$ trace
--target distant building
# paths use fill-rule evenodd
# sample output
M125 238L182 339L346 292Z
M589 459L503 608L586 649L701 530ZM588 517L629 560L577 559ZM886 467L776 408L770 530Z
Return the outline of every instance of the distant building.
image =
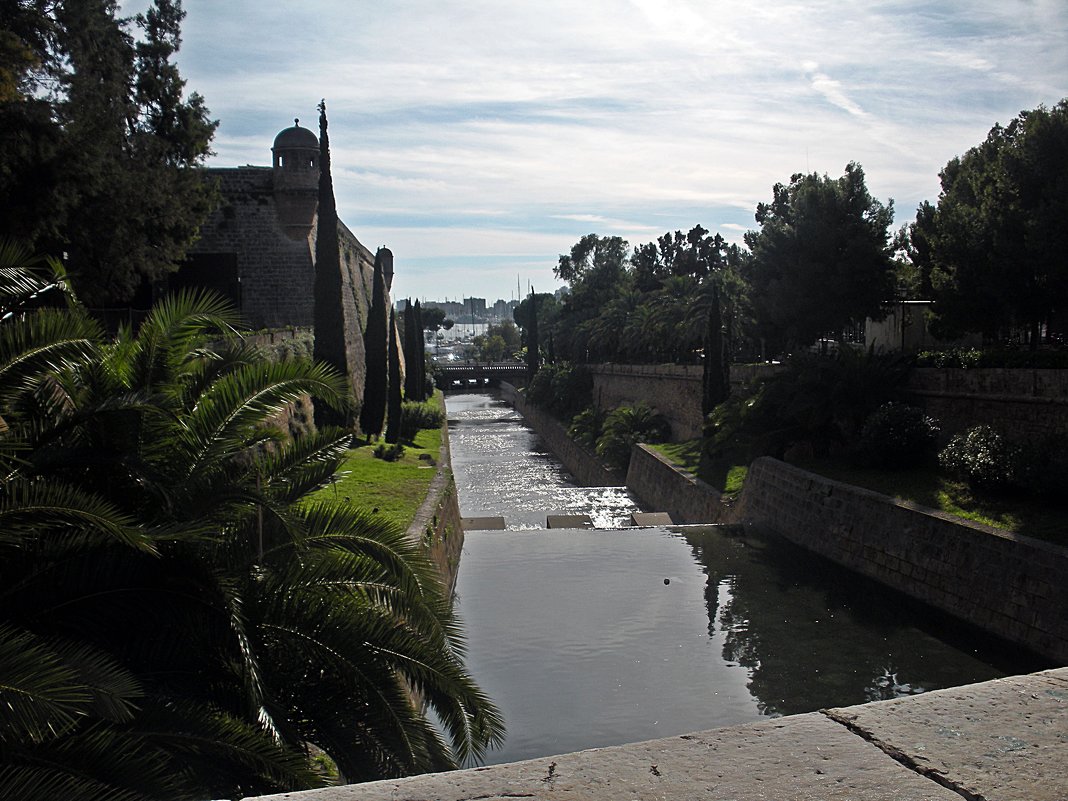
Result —
M937 338L929 329L932 302L928 300L904 300L893 302L886 307L887 315L883 320L877 321L867 318L864 328L864 341L866 349L907 352L948 347L952 345L964 345L977 344L982 341L980 335L974 335L957 340L948 341Z

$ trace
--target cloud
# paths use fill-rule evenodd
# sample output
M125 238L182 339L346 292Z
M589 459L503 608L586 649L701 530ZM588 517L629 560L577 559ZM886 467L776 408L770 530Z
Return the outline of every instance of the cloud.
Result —
M1006 122L1021 110L1068 96L1068 6L1059 0L1006 5L1002 0L877 0L861 5L839 0L750 4L715 0L589 0L579 6L566 0L444 3L354 4L309 0L298 6L238 0L186 0L187 17L179 62L183 75L221 121L213 164L267 164L272 137L296 115L313 127L317 100L327 98L337 199L343 217L361 239L386 243L426 281L462 276L463 264L482 265L500 259L549 281L556 256L592 227L639 241L699 222L715 230L743 232L757 202L769 199L772 185L804 170L839 175L849 160L862 163L873 195L897 200L899 214L938 194L938 170L951 158L981 141L995 121ZM507 282L480 294L506 293L513 280L493 269L471 269L478 280Z

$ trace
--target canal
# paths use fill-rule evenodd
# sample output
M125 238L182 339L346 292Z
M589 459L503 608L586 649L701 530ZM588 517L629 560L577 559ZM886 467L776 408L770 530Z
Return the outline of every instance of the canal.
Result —
M467 663L478 684L501 706L509 730L505 745L486 759L491 764L653 738L923 692L1037 669L1000 644L772 535L747 528L711 526L620 529L637 505L623 488L577 488L518 415L493 394L447 395L452 460L463 516L503 515L511 530L467 532L457 581L457 607L468 641ZM600 530L546 530L545 514L590 513Z

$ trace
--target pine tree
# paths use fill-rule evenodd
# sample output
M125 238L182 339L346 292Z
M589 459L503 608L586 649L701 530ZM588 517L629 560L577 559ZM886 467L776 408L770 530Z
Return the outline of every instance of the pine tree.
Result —
M351 387L351 376L347 362L342 297L342 280L338 239L338 220L332 182L326 107L324 99L319 105L320 117L320 165L314 287L314 336L313 355L316 362L324 363L347 377ZM317 425L338 425L351 426L353 420L317 401L315 405L315 420Z
M382 432L386 414L388 379L388 319L386 311L385 290L381 249L376 255L374 266L372 298L364 337L366 373L363 400L360 416L360 428L368 438L379 436Z
M395 315L394 311L391 307L389 322L388 373L388 403L387 424L385 438L387 443L393 444L399 441L401 428L402 406L402 395L400 361Z
M86 2L2 4L3 32L10 40L0 46L0 95L13 102L0 102L0 236L21 239L40 249L68 253L67 264L80 298L95 306L126 302L139 290L177 269L217 196L201 171L216 126L198 94L188 93L174 61L184 12L178 0L154 0L144 14L120 20L115 0Z

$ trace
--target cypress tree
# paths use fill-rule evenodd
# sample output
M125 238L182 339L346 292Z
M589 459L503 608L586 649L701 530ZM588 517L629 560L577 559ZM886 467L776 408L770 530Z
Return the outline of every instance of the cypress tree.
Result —
M387 443L393 444L399 441L401 428L402 406L402 395L400 367L400 357L394 311L391 307L389 323L388 372L388 405L387 422L385 438Z
M712 300L708 316L704 342L704 355L702 385L702 413L706 416L718 405L727 399L730 391L729 380L729 366L725 353L718 285L713 284Z
M530 310L528 323L527 346L527 365L528 381L532 380L540 365L539 356L539 339L537 305L537 300L532 286L530 296Z
M376 255L374 266L372 298L364 337L366 373L363 400L360 416L360 428L368 438L379 436L382 432L386 412L388 379L388 320L386 312L385 288L381 250Z
M415 308L416 346L415 360L418 367L418 374L416 378L417 400L425 400L429 395L426 379L426 355L423 340L423 321L420 301L416 299Z
M315 269L313 290L314 304L314 330L313 359L327 365L347 376L351 387L351 376L346 355L346 349L342 300L342 279L338 238L338 219L332 183L325 99L319 104L320 150L320 169L318 189L318 207ZM315 402L315 421L317 425L351 425L353 421L348 416L327 407L324 403Z
M417 346L422 342L416 327L416 314L410 298L406 302L404 318L404 350L406 370L404 396L410 400L419 400L420 384L418 380L418 369L419 363Z

